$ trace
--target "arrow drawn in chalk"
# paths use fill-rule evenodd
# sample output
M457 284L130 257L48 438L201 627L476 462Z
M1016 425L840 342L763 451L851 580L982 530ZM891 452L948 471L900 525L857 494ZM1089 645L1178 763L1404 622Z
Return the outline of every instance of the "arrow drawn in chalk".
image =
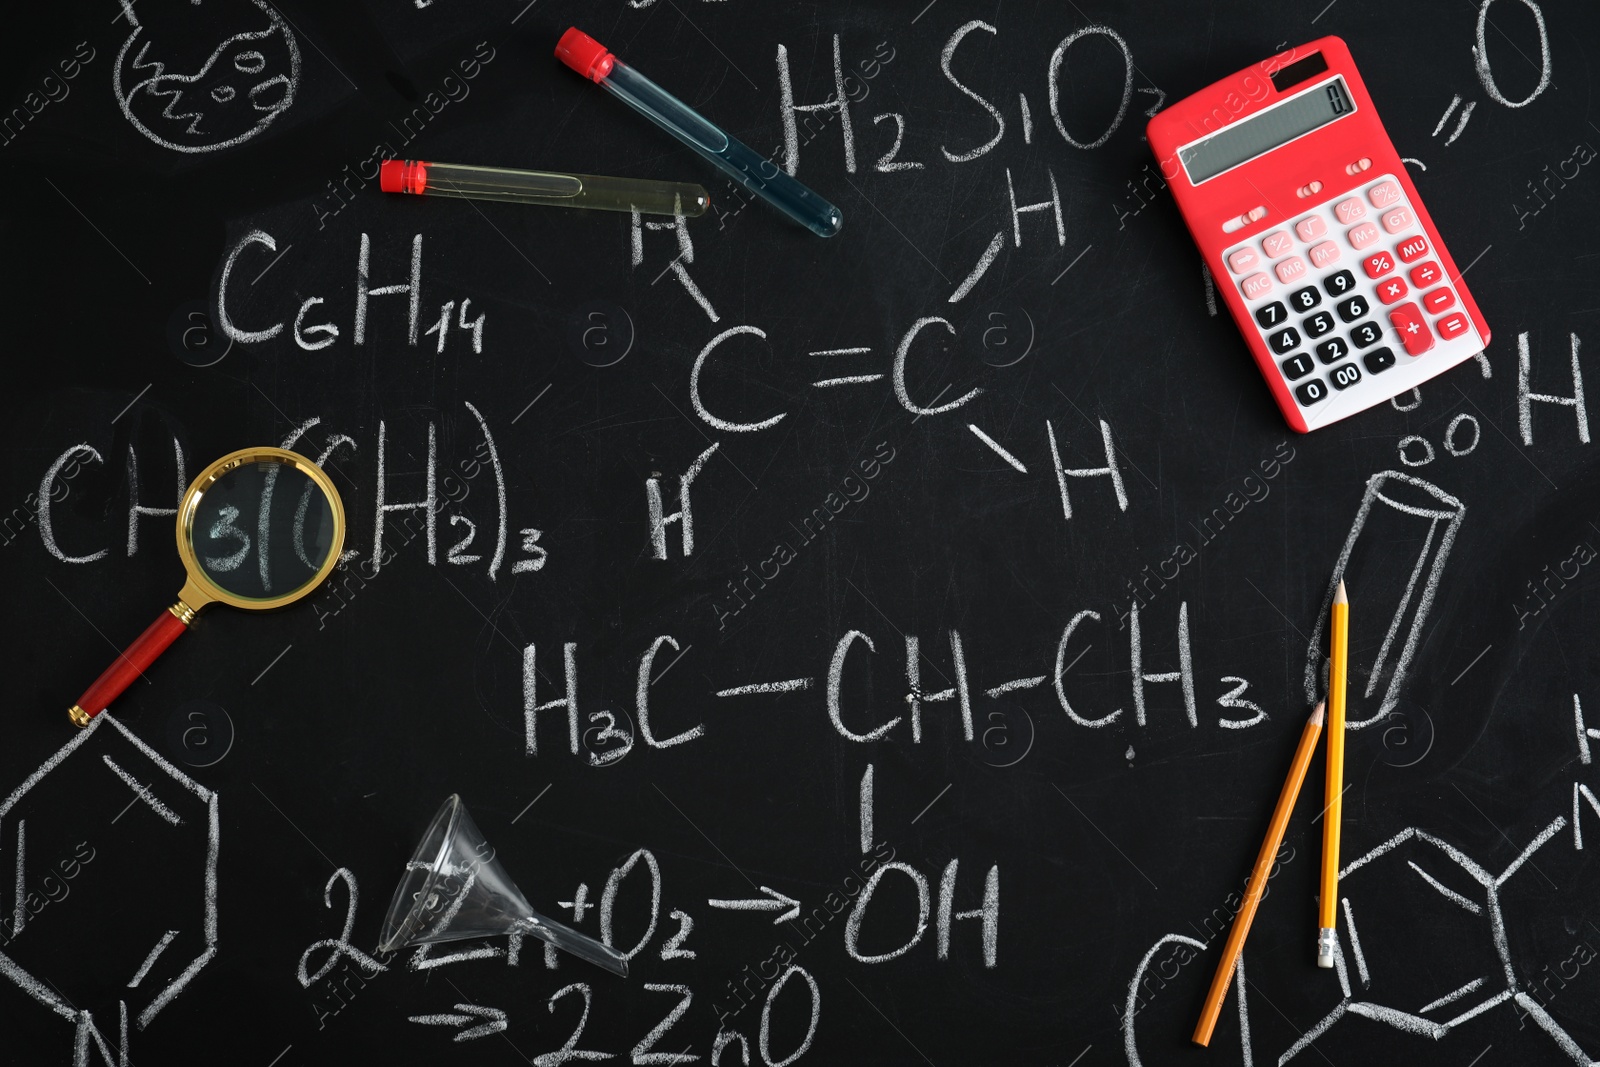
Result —
M708 899L707 903L710 907L728 910L747 911L782 911L774 919L774 925L796 917L800 909L800 902L765 886L759 886L760 891L767 895L767 899L748 899L730 900Z
M505 1012L499 1009L468 1004L455 1004L455 1013L448 1013L410 1016L408 1021L423 1025L461 1027L480 1019L485 1020L460 1031L452 1038L456 1042L464 1042L506 1030L508 1026Z

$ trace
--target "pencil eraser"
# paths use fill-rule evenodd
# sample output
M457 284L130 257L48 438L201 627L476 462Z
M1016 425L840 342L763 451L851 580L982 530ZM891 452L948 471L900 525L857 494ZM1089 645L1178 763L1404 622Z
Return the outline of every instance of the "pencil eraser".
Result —
M616 58L600 43L575 27L570 27L559 40L555 50L555 56L572 69L597 83L610 74Z
M1333 969L1335 965L1336 934L1333 928L1320 928L1317 941L1317 966L1322 969Z

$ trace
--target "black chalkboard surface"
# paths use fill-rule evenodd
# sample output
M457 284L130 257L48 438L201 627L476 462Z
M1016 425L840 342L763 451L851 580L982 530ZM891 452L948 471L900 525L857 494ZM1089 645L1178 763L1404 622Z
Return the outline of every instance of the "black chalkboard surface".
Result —
M0 78L0 278L8 340L0 514L8 710L0 776L0 988L5 1063L679 1063L764 1064L1585 1063L1600 1054L1600 655L1600 498L1594 350L1600 270L1594 8L1548 1L1248 4L379 0L332 5L289 0L107 0L14 12ZM1347 40L1392 138L1494 331L1486 353L1408 395L1306 437L1285 430L1142 139L1146 116L1236 70L1329 32ZM67 723L66 706L182 585L171 516L186 482L219 455L251 445L286 446L322 462L344 498L347 560L312 597L276 614L213 607L86 732ZM1315 759L1211 1047L1188 1039L1322 669L1324 604L1339 572L1354 600L1338 970L1313 966L1324 761ZM456 793L533 907L631 955L627 979L510 936L378 954L382 913L430 816ZM550 54L573 22L842 208L843 233L824 241L789 223ZM389 156L704 183L714 210L688 222L380 193L376 168Z

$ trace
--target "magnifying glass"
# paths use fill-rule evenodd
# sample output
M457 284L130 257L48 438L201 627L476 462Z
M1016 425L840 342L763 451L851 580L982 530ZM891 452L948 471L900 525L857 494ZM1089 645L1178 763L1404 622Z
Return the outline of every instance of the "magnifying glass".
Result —
M83 728L117 697L183 633L201 610L215 601L256 612L281 608L308 595L326 578L339 561L345 526L343 505L331 480L314 462L290 450L259 446L233 452L210 465L192 482L179 505L176 530L178 551L188 575L177 599L107 668L67 713L74 724Z

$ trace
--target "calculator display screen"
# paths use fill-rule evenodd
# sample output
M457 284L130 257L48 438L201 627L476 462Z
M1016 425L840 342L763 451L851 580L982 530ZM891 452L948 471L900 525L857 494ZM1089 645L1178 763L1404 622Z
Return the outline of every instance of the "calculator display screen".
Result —
M1193 184L1198 184L1355 111L1343 79L1337 78L1231 126L1211 137L1181 148L1178 154Z

